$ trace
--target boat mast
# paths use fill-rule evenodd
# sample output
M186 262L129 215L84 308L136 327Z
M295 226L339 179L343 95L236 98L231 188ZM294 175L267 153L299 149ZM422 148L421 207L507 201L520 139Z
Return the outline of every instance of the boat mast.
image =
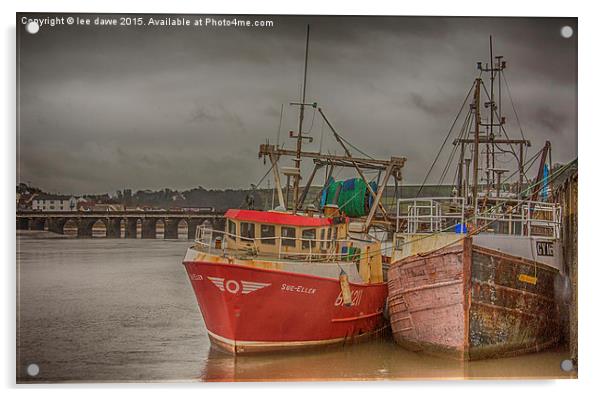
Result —
M481 79L477 77L475 87L474 100L473 104L475 112L475 127L473 149L473 181L472 202L474 206L475 210L475 217L478 203L477 195L478 191L478 181L479 147L479 138L480 130L479 132L480 120L480 93Z
M460 159L458 163L458 177L456 184L458 195L463 197L476 208L478 201L480 151L479 145L486 144L486 195L492 194L493 187L500 197L502 180L501 175L509 170L495 168L495 157L501 153L512 153L517 160L518 165L517 198L521 198L521 193L524 175L524 165L525 149L531 146L531 142L523 137L519 139L511 139L505 130L506 118L501 115L501 80L507 64L503 56L493 56L493 39L490 35L489 42L489 63L477 62L477 69L481 72L474 82L473 100L470 106L470 113L474 112L474 132L474 137L459 138L453 141L454 145L460 145ZM486 99L484 103L485 109L489 109L489 121L481 124L481 110L480 106L481 88L485 91ZM483 72L490 73L490 92L480 77ZM464 158L465 145L472 145L472 160ZM487 133L480 135L480 126L487 128ZM498 81L498 95L494 94L496 78ZM468 163L472 163L472 181L470 181L470 171ZM517 154L515 149L517 145L519 150ZM472 129L470 124L467 129ZM509 147L507 151L503 147ZM500 137L503 133L505 138ZM497 126L497 135L495 131Z
M308 60L309 36L311 26L307 25L306 44L305 51L304 72L302 92L302 96L300 105L299 122L298 133L297 135L296 156L294 160L294 165L297 170L294 176L294 181L293 194L294 200L293 209L293 213L296 213L299 205L299 188L301 176L300 174L301 154L303 141L302 130L304 115L304 109L306 97L307 70Z
M294 180L293 205L291 209L294 214L302 210L303 203L308 194L312 182L318 170L326 164L328 170L326 178L329 179L335 167L347 167L354 168L362 179L374 201L364 225L366 231L376 217L376 212L379 208L384 222L389 222L387 211L382 202L382 198L389 178L393 177L396 181L400 181L402 177L401 171L405 163L405 157L392 157L388 160L380 160L372 158L364 158L354 157L344 143L343 138L339 135L316 102L306 103L306 93L310 27L307 25L304 72L301 100L299 103L291 102L290 105L296 105L300 106L298 131L296 135L294 131L289 131L289 138L296 138L296 150L289 150L265 143L260 145L259 158L269 157L272 164L276 188L280 205L288 209L288 179L292 176ZM311 144L313 140L311 136L302 133L305 106L310 106L317 110L345 152L345 156L326 154L320 152L308 152L302 150L303 140L307 139ZM283 172L287 177L287 187L286 202L282 192L277 161L283 156L294 156L294 168L283 168ZM302 158L311 158L314 162L314 168L301 194L300 193L300 167ZM362 171L366 169L385 172L385 178L375 192Z
M493 142L494 136L493 130L494 122L495 99L494 94L494 83L495 77L494 72L495 68L493 62L492 36L490 34L489 38L490 60L490 99L489 106L490 110L489 129L489 137ZM491 168L495 169L495 145L491 142ZM489 165L488 163L487 178L487 190L491 189L491 181L490 174ZM489 157L488 162L489 164ZM498 188L499 191L499 185Z

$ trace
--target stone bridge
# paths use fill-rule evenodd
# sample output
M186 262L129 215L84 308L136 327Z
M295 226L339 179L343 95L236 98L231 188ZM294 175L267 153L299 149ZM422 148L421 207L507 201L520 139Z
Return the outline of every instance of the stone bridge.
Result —
M54 212L18 211L16 215L16 230L46 230L60 234L65 234L65 226L68 222L77 227L77 236L81 238L88 238L93 236L93 227L100 221L104 226L107 238L137 238L139 227L141 231L140 237L144 239L155 239L157 234L157 224L161 221L163 225L165 239L178 239L178 229L183 221L187 227L187 239L194 239L197 226L203 224L210 225L213 229L224 230L225 226L224 212L203 212L157 211L104 211L96 212L92 211Z

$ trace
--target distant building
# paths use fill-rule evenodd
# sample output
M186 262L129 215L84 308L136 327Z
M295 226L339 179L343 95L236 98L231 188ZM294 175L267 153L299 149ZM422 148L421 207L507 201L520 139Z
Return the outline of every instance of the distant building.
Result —
M177 208L177 210L180 210L186 212L208 212L212 213L216 211L214 207L206 206L200 206L198 207L185 207Z
M92 210L96 203L92 200L89 200L82 198L78 200L77 209L79 211L92 211Z
M120 211L124 211L124 206L121 204L115 204L99 203L95 203L91 208L92 211L102 211L107 212Z
M36 194L31 194L28 192L24 193L17 193L17 198L16 205L17 210L31 210L32 208L32 200L38 195Z
M57 211L77 211L77 200L75 196L62 195L40 194L35 196L31 202L32 206L31 205L32 210L52 212Z

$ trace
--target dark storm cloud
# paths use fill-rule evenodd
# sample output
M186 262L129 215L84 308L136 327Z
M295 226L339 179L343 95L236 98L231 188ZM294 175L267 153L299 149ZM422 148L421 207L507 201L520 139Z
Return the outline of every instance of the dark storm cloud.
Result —
M274 19L274 28L157 28L43 27L37 35L26 34L19 23L19 178L49 190L75 193L112 191L126 187L137 189L170 187L181 189L202 185L208 188L245 187L257 182L269 167L257 161L257 148L266 139L277 140L281 104L285 104L279 141L293 148L287 132L297 127L297 108L287 105L300 97L306 24L311 24L308 100L319 102L339 132L365 151L377 157L407 156L406 182L421 182L476 75L476 60L488 61L488 35L495 36L495 54L504 55L508 62L507 77L521 125L507 100L504 105L510 135L520 136L519 126L533 143L532 154L549 138L552 142L555 161L568 161L576 156L577 40L561 38L560 27L570 24L577 33L577 19L509 18L362 17L273 17L253 16L249 19ZM315 139L306 149L317 150L321 141L323 150L341 152L313 108L306 111L305 128Z
M414 106L428 115L433 116L449 115L453 108L450 103L441 100L437 101L433 101L434 98L426 98L422 95L418 93L409 93L409 100L410 104Z
M549 131L554 134L558 134L568 127L567 122L567 117L561 112L557 112L547 106L543 106L538 109L536 113L537 120L540 122L543 127Z

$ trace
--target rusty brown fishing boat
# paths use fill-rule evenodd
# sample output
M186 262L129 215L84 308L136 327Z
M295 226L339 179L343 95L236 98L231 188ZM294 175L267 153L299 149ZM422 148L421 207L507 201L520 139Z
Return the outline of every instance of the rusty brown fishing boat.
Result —
M511 139L506 130L504 117L500 116L501 81L506 64L502 57L494 57L490 40L490 61L486 64L478 63L479 76L475 80L463 104L467 110L465 121L454 144L460 153L457 169L457 178L451 197L421 197L397 200L397 222L392 263L388 273L388 305L392 330L396 342L409 348L466 360L515 355L542 350L557 343L560 335L558 309L554 299L554 280L562 274L562 253L560 241L561 210L558 204L549 201L550 182L558 171L551 174L549 142L529 160L525 160L525 153L531 142L525 139ZM514 173L498 167L495 161L507 154L513 154L517 166ZM539 158L539 168L536 179L525 184L527 167L536 163ZM484 72L490 75L490 86L486 87L481 77ZM472 102L466 107L466 101L472 97ZM483 115L482 106L488 114Z

